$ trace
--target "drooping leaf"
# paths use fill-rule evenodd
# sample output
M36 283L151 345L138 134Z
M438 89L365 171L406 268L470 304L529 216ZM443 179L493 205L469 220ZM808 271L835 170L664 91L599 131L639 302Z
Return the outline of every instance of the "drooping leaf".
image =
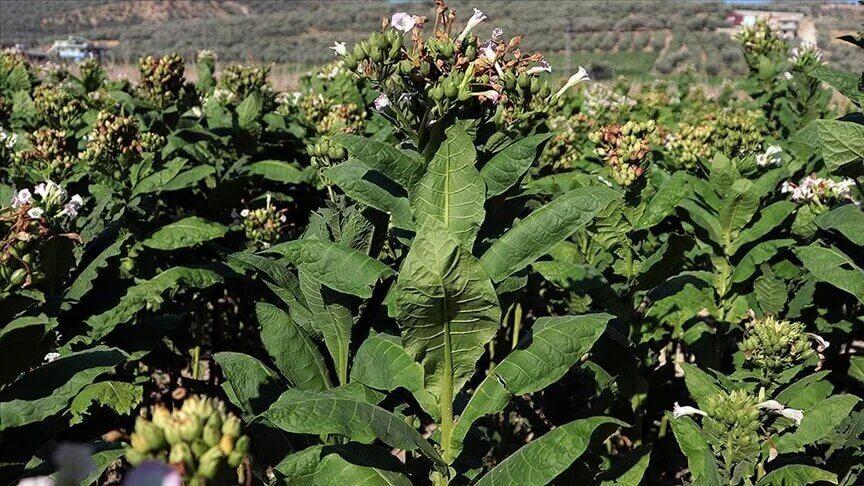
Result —
M383 448L353 443L342 445L328 446L316 445L290 455L274 468L274 473L289 486L319 485L324 486L336 485L401 486L410 486L411 482L402 472L402 465L391 453Z
M831 173L842 172L848 164L856 163L860 164L864 156L864 126L849 121L829 120L816 120L823 158L826 166Z
M596 429L604 424L614 424L627 427L625 423L613 418L600 416L574 421L556 428L519 449L487 473L477 482L475 486L507 486L540 485L547 484L564 471L585 452Z
M796 248L795 253L808 271L818 280L830 284L855 296L859 301L864 302L864 271L854 263L852 259L835 248L826 248L814 243L808 246Z
M598 338L602 335L613 316L606 314L592 314L580 316L542 317L533 324L531 336L523 340L518 347L501 361L476 389L453 429L452 440L454 447L459 447L474 422L483 416L503 410L510 401L511 396L529 394L540 390L557 381L589 351Z
M346 148L352 157L362 162L368 167L381 173L402 186L406 190L410 192L423 175L424 171L423 161L417 156L401 151L392 144L350 134L335 134L332 139Z
M184 288L203 289L222 282L224 278L215 271L203 268L181 267L173 267L148 280L140 282L127 290L126 294L121 299L117 306L101 314L89 318L86 322L90 327L89 337L95 340L100 339L108 334L118 326L126 323L133 318L135 314L149 302L159 302L163 293L169 290L175 292Z
M220 352L213 355L226 378L222 386L231 402L243 411L243 415L247 420L266 411L278 398L286 388L275 373L254 357L245 354L233 352Z
M485 215L484 203L486 194L485 182L475 166L477 155L471 138L461 127L455 125L447 130L447 138L443 141L428 165L425 175L418 181L410 195L410 202L417 225L423 225L428 219L436 219L444 224L467 248L471 248Z
M324 172L324 176L338 186L347 194L356 200L366 205L387 213L391 215L395 227L413 231L414 224L409 201L404 190L381 173L370 168L361 162L352 159L329 168Z
M802 411L804 416L800 424L791 431L783 434L776 438L775 446L780 454L800 451L807 445L812 444L830 434L844 419L852 410L861 399L853 395L842 394L831 396Z
M358 382L371 388L385 390L389 392L401 387L411 392L423 409L433 417L437 415L437 405L434 398L425 388L424 370L422 365L414 360L403 347L398 337L384 334L373 334L366 339L358 350L354 358L350 376L352 382Z
M734 254L741 248L750 243L756 241L766 235L773 230L791 215L795 208L795 204L789 201L779 201L763 209L759 213L759 219L740 233L737 238L731 246L729 253Z
M864 384L864 356L851 356L850 359L849 375L857 380L863 384Z
M675 208L692 192L691 182L692 176L682 171L675 173L662 184L646 206L644 211L634 226L635 229L648 229L660 223L661 221L674 212Z
M529 136L515 141L493 156L482 168L480 172L486 183L488 198L502 194L519 181L532 165L544 143L554 134L546 133Z
M614 463L612 467L598 477L600 486L628 486L641 484L650 460L650 455L651 449L643 446L624 454L622 459Z
M859 246L864 246L864 212L856 204L845 204L823 214L816 219L816 224L822 229L828 231L834 231L843 235L846 239Z
M836 474L824 470L816 467L802 464L789 464L781 467L768 473L756 482L756 486L805 486L819 482L827 482L833 484L838 484L838 479Z
M392 447L409 451L418 450L438 464L442 464L441 458L431 444L401 418L375 405L345 397L333 392L317 392L309 390L287 390L278 399L262 416L278 427L290 433L307 434L337 434L359 442L368 444L378 439Z
M80 271L75 279L68 288L64 296L65 300L79 300L93 288L93 282L97 279L99 271L107 266L110 260L119 255L123 244L128 238L129 234L119 234L113 243L100 252L97 256L90 261L84 269Z
M224 225L195 216L191 216L167 225L157 230L147 238L140 243L149 248L168 251L183 248L193 247L210 240L224 236L228 230Z
M690 473L692 477L692 485L697 486L719 486L723 483L712 451L702 431L690 417L685 416L677 418L672 418L670 421L676 440L687 459Z
M730 188L731 194L726 197L718 215L718 220L720 227L720 237L725 248L731 248L741 230L751 219L758 208L759 199L753 190L753 183L745 179L739 179L732 184Z
M345 245L325 240L304 238L275 245L267 250L268 253L279 253L305 272L313 274L319 282L339 292L364 298L372 297L372 289L377 281L393 274L392 270L381 262Z
M595 186L575 189L557 198L534 211L505 234L488 249L480 259L480 263L494 282L498 282L522 269L550 251L553 247L587 224L599 213L619 199L618 193L608 188Z
M476 362L484 352L484 346L496 333L500 319L498 299L491 282L477 261L453 234L441 222L430 218L419 231L404 262L393 290L393 308L391 312L401 327L404 347L414 359L422 363L425 370L426 388L442 400L450 400L474 373Z
M791 239L768 240L759 243L749 250L735 267L732 276L732 283L738 283L743 282L750 278L756 270L759 265L768 261L779 253L781 249L791 246L795 241Z
M315 344L289 316L289 315L277 307L260 301L256 306L256 313L261 329L261 339L264 346L279 371L298 389L324 390L331 387L327 367L324 360Z
M299 184L309 182L311 178L310 173L298 167L296 162L291 162L279 160L265 160L251 163L246 169L248 173L261 176L268 180L289 184Z
M66 409L72 399L86 386L92 383L95 379L111 370L126 359L126 354L117 349L99 346L88 350L73 353L41 366L26 374L0 393L0 430L26 425L46 419Z
M119 415L129 415L133 410L143 399L143 390L141 386L130 383L118 381L102 381L88 385L80 391L72 401L70 408L72 414L71 425L81 423L88 410L93 403L99 406L104 406L109 408Z

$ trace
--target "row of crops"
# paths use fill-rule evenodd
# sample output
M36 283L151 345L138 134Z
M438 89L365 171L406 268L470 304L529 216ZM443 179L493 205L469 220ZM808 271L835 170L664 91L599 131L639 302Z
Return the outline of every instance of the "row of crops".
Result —
M556 87L542 54L526 52L476 11L462 31L441 1L432 19L397 13L361 43L334 45L335 62L301 79L297 92L275 92L266 66L218 65L215 53L202 51L193 62L174 55L141 59L138 80L109 79L100 64L87 60L73 68L34 66L12 51L0 56L0 476L11 484L339 484L400 485L650 484L747 485L859 484L864 476L864 331L864 187L864 78L829 68L814 45L791 46L761 21L738 35L750 74L711 89L687 75L640 85L594 83L583 69ZM864 49L861 35L844 39Z

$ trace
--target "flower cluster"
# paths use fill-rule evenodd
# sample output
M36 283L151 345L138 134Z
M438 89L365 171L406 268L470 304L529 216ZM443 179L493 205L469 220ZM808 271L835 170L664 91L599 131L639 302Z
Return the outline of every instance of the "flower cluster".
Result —
M751 25L743 26L741 30L736 37L743 46L748 63L755 66L758 62L759 58L764 57L775 59L785 56L789 49L789 45L782 37L780 32L770 21L763 19L758 19Z
M667 158L673 160L676 167L687 169L694 169L700 160L705 160L713 156L713 149L710 143L714 131L710 125L700 124L681 123L677 127L675 132L671 132L666 135L664 147L667 152Z
M42 128L30 134L31 147L14 153L12 159L20 173L36 173L43 179L57 178L62 180L67 172L78 160L77 146L70 137L71 133L64 129Z
M284 226L287 220L285 209L278 211L271 201L271 196L268 194L266 198L266 203L264 208L252 209L247 208L240 211L239 216L243 218L243 225L247 239L252 240L256 245L266 248L279 241L284 229Z
M787 181L784 182L781 187L781 192L785 194L790 194L791 199L796 202L810 204L820 207L831 201L849 200L853 200L851 189L854 185L854 180L848 178L840 181L835 181L830 179L817 177L815 174L807 176L797 184Z
M186 399L181 408L170 411L161 405L152 408L150 420L140 415L136 420L134 433L130 437L131 445L126 451L126 458L134 467L153 460L170 463L191 484L210 482L221 484L229 482L232 478L243 477L249 473L244 462L248 454L250 438L242 433L242 426L239 418L226 412L224 403L213 399L193 396Z
M173 53L157 58L150 56L141 59L138 66L140 75L138 89L142 97L152 101L161 107L179 99L184 85L185 66L184 61L178 53Z
M92 92L102 86L107 77L107 73L98 60L94 58L87 58L78 63L79 78L87 91Z
M138 126L134 119L130 116L118 115L106 110L98 112L94 126L88 136L88 140L85 150L81 155L82 159L104 173L117 178L121 177L122 170L144 150Z
M802 41L800 45L792 49L789 62L795 70L804 71L812 68L821 65L823 56L822 52L815 42Z
M548 124L551 130L555 131L556 135L551 138L541 156L539 163L540 167L547 168L553 172L560 172L574 168L577 162L587 151L588 139L586 134L593 132L594 121L584 114L578 113L570 116L558 115L550 117Z
M634 183L645 171L651 159L652 147L656 145L658 137L654 120L643 122L629 121L622 125L607 125L590 135L590 140L596 145L595 152L610 170L611 176L619 185L627 187Z
M299 92L295 96L279 97L280 104L279 111L284 114L297 113L302 124L312 130L315 135L321 136L338 132L347 133L358 133L362 131L367 119L367 112L360 106L355 103L346 101L341 102L312 91L303 93Z
M617 92L602 84L595 83L588 86L584 93L583 112L593 119L611 120L617 120L622 113L637 105L637 101L626 94Z
M36 110L52 127L70 127L75 125L87 108L82 100L74 96L68 89L61 85L43 84L34 89L33 102Z
M752 110L741 107L730 107L705 116L705 121L712 126L711 146L716 147L717 151L729 157L745 157L758 152L762 149L763 137L761 131L761 113L756 110Z
M269 109L275 97L272 87L268 82L271 66L267 65L261 66L246 66L237 64L225 67L221 72L216 90L220 92L217 98L224 103L239 103L253 93L257 93L264 103L265 109Z
M338 44L333 48L341 57L345 68L368 80L383 94L376 104L377 109L407 131L420 132L438 120L462 112L471 112L482 121L492 121L498 125L512 129L529 128L539 118L545 116L544 109L554 97L550 86L542 75L552 70L540 54L525 55L520 48L521 36L505 40L501 29L494 29L490 37L483 40L472 33L487 17L477 9L458 35L452 36L456 14L440 0L437 4L433 35L424 39L420 32L428 19L404 13L397 13L383 23L387 28L354 45L353 50ZM581 70L558 94L587 79L585 71ZM406 38L410 38L411 44L403 47Z
M784 371L795 366L803 363L816 354L812 346L810 334L806 333L804 323L777 319L773 316L767 316L760 319L754 319L748 324L746 334L739 347L747 364L764 370L767 376Z
M45 182L38 184L32 194L29 189L22 189L13 196L11 203L13 209L26 207L28 216L34 219L46 218L50 221L65 217L76 218L84 200L77 194L69 198L66 190L51 180Z

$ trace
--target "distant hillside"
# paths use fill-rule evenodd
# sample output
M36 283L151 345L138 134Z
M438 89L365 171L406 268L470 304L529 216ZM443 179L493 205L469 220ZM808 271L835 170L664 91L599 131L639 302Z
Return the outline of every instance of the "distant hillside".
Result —
M382 17L401 10L430 17L433 13L433 2L341 1L293 1L283 2L259 0L193 1L169 0L136 1L118 0L7 0L0 3L0 42L44 46L57 38L74 33L94 40L120 41L109 55L118 62L132 62L142 55L177 50L188 57L203 48L215 50L223 60L275 62L307 66L332 60L332 51L326 48L336 41L354 41L376 26ZM552 60L563 62L569 33L573 62L597 61L615 73L623 59L638 60L638 65L664 75L690 63L711 76L744 69L738 46L726 35L714 31L726 25L725 18L731 7L723 2L569 1L459 1L450 2L464 20L476 5L491 18L481 28L501 27L507 35L525 34L525 48L546 52ZM820 42L830 63L848 70L864 70L864 59L853 47L830 41L836 34L854 31L864 19L864 7L785 2L779 5L759 5L760 9L779 8L803 12L814 20Z

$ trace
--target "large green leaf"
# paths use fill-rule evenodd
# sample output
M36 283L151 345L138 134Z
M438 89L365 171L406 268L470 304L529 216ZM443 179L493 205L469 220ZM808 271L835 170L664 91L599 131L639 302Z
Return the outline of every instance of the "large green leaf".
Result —
M278 398L286 388L275 373L254 357L245 354L233 352L220 352L213 355L226 379L222 386L231 402L242 410L244 418L248 420L266 411Z
M428 441L406 423L404 419L380 407L333 392L317 392L309 390L287 390L279 398L262 416L278 427L290 433L307 434L337 434L359 442L368 444L378 439L392 447L409 451L418 450L438 464L442 464L440 456Z
M730 187L731 193L724 200L718 216L720 231L721 242L724 248L731 249L740 231L752 218L759 206L759 199L753 190L753 183L745 179L738 179Z
M354 319L345 295L331 290L320 282L313 273L301 269L299 274L300 288L308 307L310 314L309 329L305 329L309 334L322 336L326 347L334 363L339 385L347 384L348 374L348 363L350 347L351 331L354 324Z
M354 199L366 205L387 213L391 215L394 226L404 229L413 230L414 226L409 202L404 189L398 186L391 180L381 173L368 167L363 163L353 159L329 168L324 172L324 176L338 186L348 195Z
M715 379L695 365L687 363L680 363L685 375L685 383L690 394L700 407L707 405L705 400L709 397L723 392L722 388L718 385Z
M759 219L740 233L730 247L729 254L734 254L740 249L746 245L759 239L766 235L777 227L792 214L795 208L795 204L789 201L779 201L762 209L759 213Z
M836 70L820 63L818 66L808 70L806 74L830 85L842 94L852 100L860 107L864 102L864 92L860 89L859 79L856 75Z
M519 346L501 361L477 388L455 425L452 436L453 447L460 446L473 423L483 416L499 412L505 408L513 395L522 395L536 392L557 381L589 351L598 338L602 335L613 316L606 314L592 314L581 316L544 317L534 322L531 335L522 341Z
M128 289L126 293L120 300L117 306L101 314L89 318L86 322L91 328L89 334L90 338L97 340L107 335L118 326L126 323L133 318L136 313L148 303L153 302L161 302L161 295L170 289L173 293L184 288L203 289L222 282L223 278L219 274L212 270L202 268L180 267L173 267L148 280L140 282Z
M642 481L650 461L650 448L642 446L624 454L623 458L613 463L613 466L598 477L600 486L638 486Z
M33 365L42 361L43 355L41 343L48 330L55 326L57 322L42 314L37 316L23 316L13 320L0 329L0 385L4 385L14 379Z
M500 308L494 288L478 262L451 232L435 219L430 219L419 231L403 264L393 291L393 307L391 312L401 327L404 346L413 357L424 365L427 388L443 402L452 401L453 397L474 373L476 362L484 352L484 346L496 333L500 320Z
M403 388L411 392L425 411L434 417L438 414L437 405L434 398L425 388L424 370L422 365L414 360L403 347L398 337L384 334L373 334L366 339L358 350L354 358L350 375L351 382L359 382L366 386L379 390L392 391L399 387Z
M490 247L481 257L480 262L493 281L498 282L517 272L547 253L556 245L590 222L595 216L621 197L616 192L608 188L595 186L574 189L539 208L517 224Z
M692 192L691 181L693 177L683 171L680 171L675 173L664 182L646 205L645 210L634 226L635 229L647 229L653 227L674 212L675 208L680 204L682 200Z
M118 381L102 381L86 386L73 400L69 409L73 416L70 422L73 425L80 423L93 403L109 408L119 415L128 415L143 400L143 388L139 385Z
M289 486L310 486L353 485L376 486L411 486L411 481L401 472L402 464L387 450L378 447L352 443L342 445L328 446L316 445L290 455L274 468L274 473Z
M114 369L117 365L126 360L127 355L118 349L100 346L87 350L73 353L41 366L23 376L0 393L0 430L14 427L18 427L46 419L66 409L72 399L84 388L100 376Z
M103 250L81 270L64 295L64 299L73 301L81 299L85 295L93 288L93 283L98 276L99 271L107 266L110 260L120 254L122 245L130 235L124 233L117 236L114 242Z
M841 172L847 164L856 163L860 165L864 155L864 126L849 121L829 120L817 120L817 124L819 137L824 161L827 168L832 173Z
M477 482L475 486L508 486L543 485L548 484L566 469L585 452L596 429L605 424L627 425L613 418L600 416L574 421L556 428L519 449L487 473Z
M343 293L364 298L371 297L373 287L378 280L393 274L392 270L381 262L345 245L325 240L305 238L275 245L265 251L283 255L305 273L315 274L316 280L330 288Z
M195 246L210 240L224 236L228 230L226 226L195 216L191 216L165 226L156 231L140 243L146 247L161 250L173 250Z
M250 174L259 175L266 179L273 181L290 184L298 184L310 181L310 173L298 167L297 163L279 160L263 160L251 164L246 168Z
M485 214L484 202L486 195L485 183L475 165L477 155L471 138L458 124L447 129L447 137L442 143L429 163L425 174L416 185L411 193L410 202L418 225L423 225L427 219L436 219L442 222L467 248L471 248Z
M747 252L735 268L732 275L732 283L738 283L743 282L750 278L755 272L758 266L768 261L777 255L781 249L791 246L796 241L792 239L781 239L760 242Z
M790 464L770 472L756 482L756 486L804 486L819 482L827 482L833 484L838 484L838 478L835 474L816 467L802 464Z
M545 133L522 138L510 144L491 158L482 168L480 172L486 183L487 191L487 197L492 197L503 193L519 181L532 165L545 141L551 137L554 133Z
M402 186L410 192L423 175L424 171L424 163L419 157L401 151L392 144L350 134L336 134L332 138L346 148L352 157L362 162L368 167L381 173Z
M711 449L702 431L691 418L685 416L670 419L671 426L679 446L686 457L694 486L719 486L723 484Z
M853 395L843 394L841 395L834 395L819 402L803 411L804 416L800 424L790 432L783 434L775 439L775 447L780 454L801 451L807 445L812 444L830 434L848 415L861 399Z
M286 313L277 307L260 301L256 306L256 313L261 329L261 339L264 346L279 371L297 388L301 389L324 390L331 387L326 364L316 345Z
M802 262L805 268L817 279L832 285L849 293L856 297L859 301L864 302L864 271L854 263L852 259L835 248L822 247L815 243L805 247L800 247L795 250L798 257Z
M841 234L850 241L859 246L864 246L864 212L856 204L845 204L821 215L816 219L816 223L821 229L826 230L835 231Z

